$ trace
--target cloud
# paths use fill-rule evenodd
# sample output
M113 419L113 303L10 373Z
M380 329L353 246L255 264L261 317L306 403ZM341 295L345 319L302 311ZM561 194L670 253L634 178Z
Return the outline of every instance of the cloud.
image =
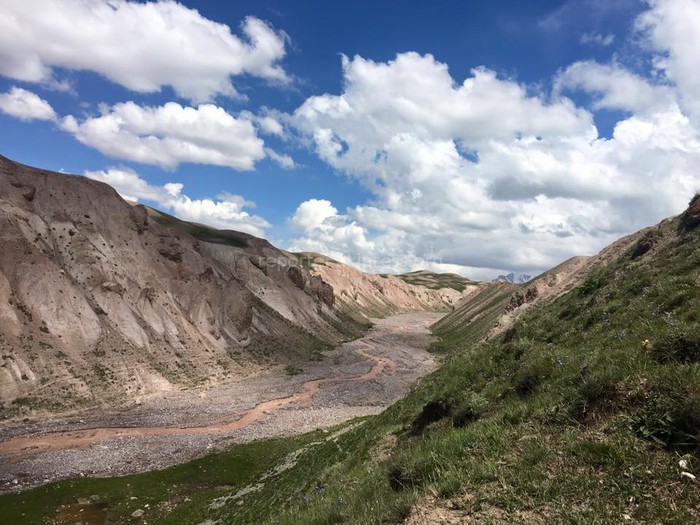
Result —
M675 103L675 95L668 86L655 84L615 64L602 64L592 61L575 62L555 77L554 91L559 93L566 89L575 90L582 90L597 95L597 99L593 102L593 109L607 109L637 112L648 112L666 108Z
M399 133L411 134L419 138L458 140L472 147L496 140L513 138L516 134L564 137L586 135L596 138L591 114L577 108L567 98L547 103L541 95L530 96L525 88L512 81L498 79L494 71L477 67L461 85L456 85L445 64L438 62L431 56L404 52L388 63L377 63L358 56L351 60L343 56L343 72L346 85L345 92L341 96L323 95L309 98L293 115L293 125L313 138L317 151L323 158L340 167L347 167L360 160L381 155L384 145ZM369 151L364 146L376 146Z
M582 44L593 45L597 45L605 47L609 46L613 44L615 40L615 35L611 34L603 34L596 32L586 32L581 34L579 40Z
M254 17L245 18L240 28L244 38L234 35L228 26L206 19L196 11L174 1L163 0L145 3L122 0L83 0L79 1L39 0L24 2L0 0L0 75L27 82L53 82L57 69L92 71L133 91L144 93L156 92L169 85L181 97L199 102L209 101L217 95L235 96L237 92L230 77L247 74L277 82L289 82L289 77L279 63L285 57L287 37L285 33L275 30L265 22Z
M278 121L271 117L267 116L259 119L259 124L262 131L268 134L279 136L284 136L284 131L282 125Z
M125 102L104 109L103 114L80 121L71 115L62 120L62 128L73 135L81 142L111 157L156 165L166 168L174 168L181 162L226 166L238 170L252 170L257 161L265 157L264 141L258 137L251 121L245 118L235 118L220 107L208 103L196 107L184 107L173 101L157 107L141 106L133 102Z
M290 250L295 251L311 251L323 253L342 262L353 263L359 266L367 266L358 259L357 254L365 253L369 256L374 255L375 245L366 238L365 229L344 215L340 215L337 210L328 200L318 199L310 199L300 204L294 214L289 220L291 226L304 235L293 241Z
M555 9L538 20L538 26L543 29L550 32L561 31L573 26L579 26L582 22L593 25L598 25L607 17L622 12L629 12L637 7L639 0L567 0Z
M285 169L292 169L296 167L295 163L291 156L284 154L280 154L270 148L265 148L265 152L268 157L279 165Z
M459 268L472 277L491 277L508 270L534 274L577 254L592 254L616 238L682 210L697 187L696 166L700 161L699 132L677 103L671 87L650 82L614 64L580 63L558 76L559 92L535 92L511 79L501 78L487 68L475 68L467 79L453 79L446 66L430 55L404 53L383 64L360 57L343 58L343 91L309 98L286 120L328 165L354 178L374 195L370 202L337 213L331 202L310 200L302 204L290 220L299 233L291 247L324 251L373 271L406 271L420 267ZM598 137L594 113L560 94L563 88L587 90L597 96L591 110L606 108L626 109L631 114L617 123L610 138Z
M246 232L261 237L265 230L271 226L264 218L246 212L244 208L253 208L255 204L239 196L226 193L220 194L214 199L193 199L182 193L184 188L183 184L170 182L162 186L151 185L132 170L123 168L111 168L105 171L86 171L84 175L91 179L106 183L115 188L125 199L133 201L144 200L154 202L162 209L170 212L181 219L207 225L221 229L229 229Z
M642 14L637 21L637 29L645 33L649 44L655 52L654 57L655 68L676 86L683 105L694 119L700 119L700 77L698 73L700 66L700 8L700 2L696 0L651 0L650 4L651 8Z
M18 87L12 87L9 92L0 94L0 111L19 119L26 121L35 120L47 120L52 121L56 120L56 113L48 102L34 93Z
M338 210L332 206L330 201L323 199L310 199L300 204L289 222L296 229L306 234L312 233L313 231L318 229L325 230L332 229L332 225L327 220L338 217Z

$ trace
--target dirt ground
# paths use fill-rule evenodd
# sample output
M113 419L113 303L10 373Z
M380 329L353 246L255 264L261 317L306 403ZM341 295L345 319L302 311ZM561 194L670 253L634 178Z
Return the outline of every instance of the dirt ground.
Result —
M301 433L334 425L355 417L377 413L405 395L417 380L434 369L433 358L426 350L431 340L428 327L442 315L423 312L396 316L381 320L363 337L325 353L322 361L308 363L301 374L291 377L283 373L219 386L208 390L195 389L154 396L126 409L94 412L70 418L49 420L38 423L9 425L0 429L0 492L18 491L60 479L83 476L115 476L161 468L186 461L229 444Z

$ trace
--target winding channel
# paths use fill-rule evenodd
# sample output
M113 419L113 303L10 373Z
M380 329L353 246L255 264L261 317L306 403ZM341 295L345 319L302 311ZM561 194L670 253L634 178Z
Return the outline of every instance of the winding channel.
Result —
M289 396L264 401L247 410L240 412L237 419L231 422L213 424L195 427L104 427L80 430L55 432L45 435L13 438L0 443L0 455L27 454L37 454L61 450L86 448L103 441L117 438L143 436L172 436L218 434L237 430L247 427L265 415L275 412L294 403L309 403L320 390L321 385L330 383L370 381L378 378L384 373L393 374L397 363L389 357L380 357L370 353L377 348L372 339L391 333L403 332L406 327L400 326L392 330L372 333L370 337L365 337L354 342L366 347L352 350L355 354L373 363L369 371L361 375L348 375L340 373L329 377L303 382L297 392Z

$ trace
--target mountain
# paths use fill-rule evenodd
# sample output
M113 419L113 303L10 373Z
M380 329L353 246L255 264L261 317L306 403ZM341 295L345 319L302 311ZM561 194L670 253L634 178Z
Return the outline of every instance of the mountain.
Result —
M268 241L240 232L222 231L180 220L151 208L127 203L110 187L94 180L27 167L0 156L0 340L0 399L5 417L25 408L53 412L126 401L146 394L246 377L276 366L309 358L320 350L356 336L368 326L367 316L422 309L446 310L462 296L455 290L411 285L394 277L369 276L339 263L319 262L312 269L296 255L275 248Z
M459 302L463 296L471 291L467 284L472 282L462 277L451 274L437 274L430 272L418 272L397 276L368 274L317 253L304 252L296 254L313 275L320 277L325 282L331 283L334 288L337 306L343 312L356 318L360 315L369 315L381 317L394 313L407 312L419 310L446 311ZM430 279L412 279L405 276L430 275Z
M79 480L46 486L27 493L3 496L7 515L17 519L31 515L35 521L68 509L102 508L114 522L126 521L142 501L150 501L149 522L184 523L405 523L409 525L451 523L643 523L694 524L700 522L700 495L696 481L700 468L700 197L695 197L685 213L617 241L595 256L570 259L523 286L504 282L478 284L457 303L455 310L434 326L444 355L440 369L422 379L409 395L379 415L349 422L332 430L242 445L173 469L108 480ZM311 262L323 270L330 260ZM124 494L139 498L129 506Z
M493 282L503 281L508 282L512 284L522 284L532 279L531 275L523 274L514 274L512 272L506 275L499 275Z

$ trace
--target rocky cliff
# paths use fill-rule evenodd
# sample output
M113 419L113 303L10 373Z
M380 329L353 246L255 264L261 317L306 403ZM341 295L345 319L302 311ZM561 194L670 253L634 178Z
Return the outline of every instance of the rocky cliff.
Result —
M332 285L338 309L353 317L373 315L379 317L393 313L421 310L449 312L462 298L476 288L475 284L463 278L460 282L459 290L452 287L457 276L450 274L432 274L428 272L417 272L400 276L369 274L320 254L307 252L296 254L305 266L309 268L311 274ZM414 277L414 283L417 279L416 274L422 276L421 284L414 284L407 282L408 276ZM440 287L436 284L441 276L445 277L445 285ZM433 278L422 277L425 273Z
M322 349L359 334L364 325L356 320L368 315L423 308L444 308L453 294L409 285L397 296L391 283L383 290L378 277L371 295L385 307L379 313L359 307L353 319L347 314L345 290L333 291L342 281L330 281L300 265L297 257L272 246L269 242L238 232L216 230L180 220L141 205L129 205L111 187L89 179L26 167L0 156L0 398L5 416L25 407L55 411L128 400L149 393L246 377L271 367L308 358ZM361 280L361 272L347 268L352 277Z

